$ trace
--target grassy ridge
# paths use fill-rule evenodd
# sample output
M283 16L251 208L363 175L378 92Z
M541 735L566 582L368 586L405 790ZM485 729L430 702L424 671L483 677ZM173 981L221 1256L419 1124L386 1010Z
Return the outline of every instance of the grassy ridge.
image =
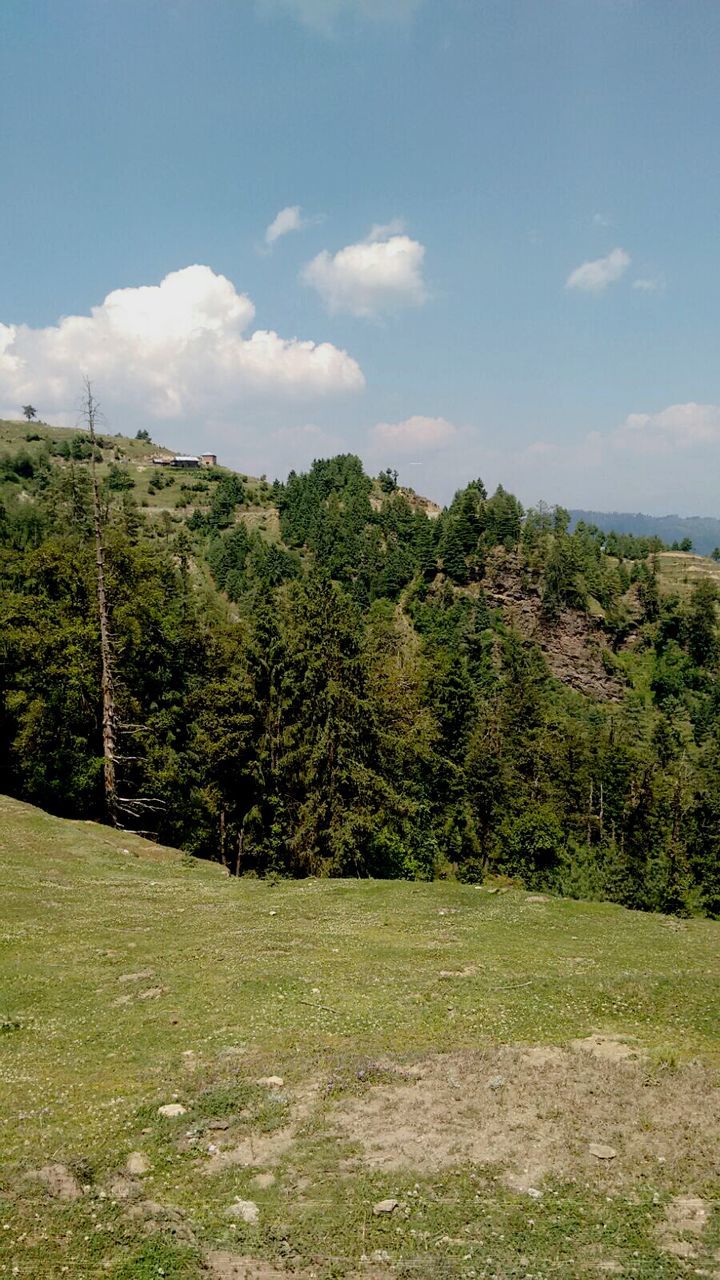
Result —
M358 1136L339 1133L341 1101L382 1083L388 1062L405 1066L446 1054L459 1071L492 1070L493 1056L508 1072L507 1046L562 1046L598 1031L626 1038L646 1055L647 1088L661 1088L665 1073L680 1081L688 1059L718 1066L719 925L700 920L681 923L610 906L533 898L518 890L495 892L457 884L230 881L215 867L92 824L61 821L6 798L0 806L3 923L0 959L2 1214L8 1227L0 1236L0 1266L26 1276L200 1276L221 1249L280 1263L290 1255L303 1276L366 1274L361 1259L380 1249L383 1263L372 1275L594 1275L595 1214L611 1222L616 1242L605 1257L642 1260L629 1274L676 1277L680 1263L657 1247L657 1215L671 1195L702 1190L710 1204L717 1191L698 1156L618 1199L596 1172L551 1179L533 1214L547 1229L526 1239L527 1195L497 1180L497 1169L446 1162L441 1173L420 1167L392 1175L358 1158ZM150 1227L113 1184L131 1151L141 1149L151 1163L140 1204L156 1204ZM75 1170L89 1190L72 1204L53 1199L26 1174L55 1160ZM480 1194L500 1271L480 1261L490 1252L465 1230ZM227 1207L238 1194L260 1206L260 1227L228 1221ZM370 1212L372 1203L390 1194L402 1201L390 1224ZM179 1123L158 1118L157 1108L177 1096L189 1112ZM437 1239L467 1239L470 1261L449 1243L417 1246L421 1227ZM223 1144L230 1137L256 1154L224 1166ZM259 1192L252 1178L269 1167L276 1183ZM254 1081L277 1074L285 1085L269 1092ZM178 1212L178 1221L163 1219L157 1202ZM230 1134L207 1127L229 1115ZM541 1097L543 1071L528 1076ZM605 1066L588 1088L602 1092ZM425 1205L418 1219L412 1188Z

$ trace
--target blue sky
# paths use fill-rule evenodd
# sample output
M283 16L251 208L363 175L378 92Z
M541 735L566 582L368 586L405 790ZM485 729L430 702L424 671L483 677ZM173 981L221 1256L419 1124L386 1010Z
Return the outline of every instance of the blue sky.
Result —
M29 398L49 421L74 423L83 372L91 374L111 430L144 427L177 448L210 448L241 469L278 475L337 449L358 451L372 469L393 464L407 483L443 501L473 475L514 489L524 501L720 515L720 364L718 354L720 167L718 163L720 6L711 0L293 0L1 0L0 71L3 94L0 153L0 411L12 415Z

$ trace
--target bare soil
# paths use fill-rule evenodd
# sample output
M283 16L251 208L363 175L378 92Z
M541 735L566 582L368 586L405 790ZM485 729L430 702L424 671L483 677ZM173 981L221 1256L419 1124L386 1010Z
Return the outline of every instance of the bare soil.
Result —
M717 1173L720 1149L720 1094L716 1072L699 1065L653 1075L625 1042L597 1035L569 1050L550 1047L515 1047L441 1055L417 1064L415 1069L370 1087L362 1097L345 1099L333 1108L332 1123L338 1133L358 1146L361 1162L378 1170L414 1169L425 1173L463 1164L498 1166L509 1185L519 1190L540 1189L546 1177L595 1183L618 1193L648 1174L671 1173L690 1189ZM598 1161L589 1150L592 1143L614 1147L616 1159Z

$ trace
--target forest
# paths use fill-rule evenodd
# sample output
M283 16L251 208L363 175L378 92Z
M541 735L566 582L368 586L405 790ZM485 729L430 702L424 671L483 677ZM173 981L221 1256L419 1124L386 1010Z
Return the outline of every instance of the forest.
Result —
M530 888L674 913L720 915L720 646L716 581L703 575L681 591L663 577L660 539L608 532L544 505L527 511L510 492L472 479L439 514L387 471L371 478L353 454L316 461L307 472L272 483L214 467L189 480L169 507L163 474L147 474L125 442L36 429L0 454L0 790L63 816L104 817L100 648L91 473L97 463L116 709L117 822L205 858L221 860L232 874L481 880L505 876ZM573 640L565 670L556 658Z

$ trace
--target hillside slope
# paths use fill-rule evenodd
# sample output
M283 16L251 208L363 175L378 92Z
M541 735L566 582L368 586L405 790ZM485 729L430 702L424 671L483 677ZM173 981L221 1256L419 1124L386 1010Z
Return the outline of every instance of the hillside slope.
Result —
M1 1274L59 1279L155 1280L155 1276L247 1280L420 1277L559 1276L571 1280L613 1273L668 1280L698 1267L716 1274L718 1180L720 976L716 962L720 926L706 921L686 922L490 887L311 880L299 883L228 879L216 868L93 824L62 821L10 799L0 801L0 862L4 908L0 1120L3 1144ZM157 1108L175 1103L186 1111L166 1119Z

